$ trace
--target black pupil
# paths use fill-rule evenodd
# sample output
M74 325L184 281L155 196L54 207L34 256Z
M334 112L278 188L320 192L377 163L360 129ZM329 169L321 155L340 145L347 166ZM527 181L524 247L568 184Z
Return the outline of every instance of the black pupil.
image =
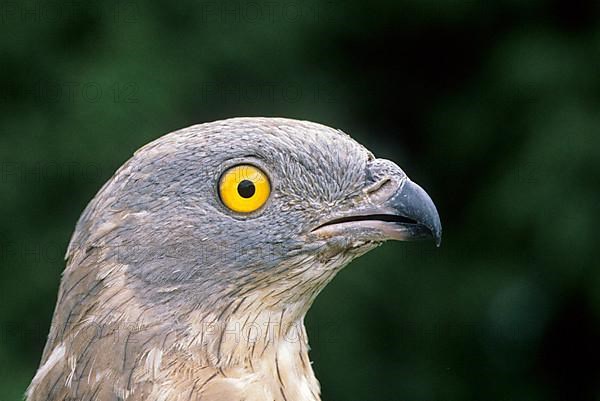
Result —
M255 186L253 182L248 180L242 180L238 185L237 189L240 196L244 198L249 198L253 196L255 192Z

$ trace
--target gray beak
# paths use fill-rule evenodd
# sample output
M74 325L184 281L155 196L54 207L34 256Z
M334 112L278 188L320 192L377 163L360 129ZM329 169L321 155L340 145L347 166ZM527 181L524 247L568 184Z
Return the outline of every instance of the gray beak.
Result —
M433 202L429 196L420 186L403 176L400 180L398 187L392 193L387 195L387 199L381 203L356 208L342 215L328 218L311 232L324 237L344 236L348 238L358 238L376 241L394 240L407 241L432 238L438 247L441 242L442 230L439 215Z
M425 190L418 185L407 178L398 189L394 195L387 201L385 206L394 213L396 225L402 240L433 238L438 248L441 242L442 228L438 212L432 200Z

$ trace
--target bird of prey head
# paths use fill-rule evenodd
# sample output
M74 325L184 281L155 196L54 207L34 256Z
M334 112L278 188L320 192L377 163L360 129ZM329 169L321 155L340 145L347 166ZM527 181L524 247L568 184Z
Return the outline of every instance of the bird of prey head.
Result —
M311 122L274 118L237 118L189 127L164 136L138 150L100 190L81 215L70 244L51 328L40 366L27 392L28 400L89 400L93 401L140 400L318 400L320 391L311 367L303 318L316 296L337 273L353 259L385 241L431 237L439 244L442 229L436 209L428 195L393 162L378 158L343 132Z

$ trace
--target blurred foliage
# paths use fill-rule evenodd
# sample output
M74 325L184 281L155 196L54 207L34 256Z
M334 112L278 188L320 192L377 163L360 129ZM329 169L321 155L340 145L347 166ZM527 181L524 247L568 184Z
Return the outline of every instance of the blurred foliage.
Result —
M426 243L388 243L353 263L318 298L307 319L313 358L325 400L591 400L600 398L600 272L596 251L600 206L600 18L598 1L430 0L318 2L158 1L50 2L29 0L0 2L0 270L0 399L18 400L34 374L48 330L63 265L62 257L76 218L103 182L141 145L175 128L232 116L260 115L293 117L321 122L345 130L380 156L393 159L427 189L437 203L444 225L444 242L439 250Z

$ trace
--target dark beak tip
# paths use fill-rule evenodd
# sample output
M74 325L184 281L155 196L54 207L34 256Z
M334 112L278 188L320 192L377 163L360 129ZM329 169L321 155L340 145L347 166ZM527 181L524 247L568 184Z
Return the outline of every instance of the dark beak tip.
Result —
M441 235L441 231L439 232L434 234L434 239L436 247L439 248L441 245L442 239Z
M427 229L435 243L436 247L440 247L442 238L442 228L441 223L437 209L434 203L426 191L417 184L407 179L403 184L392 201L393 207L399 215L412 219Z
M435 210L435 214L437 218L432 228L430 229L432 237L434 241L437 248L441 247L442 237L442 228L438 213L437 214L437 209L433 209Z
M438 249L441 245L442 239L442 232L441 225L439 219L432 224L430 224L424 225L428 232L428 237L432 239L434 241L435 245Z

